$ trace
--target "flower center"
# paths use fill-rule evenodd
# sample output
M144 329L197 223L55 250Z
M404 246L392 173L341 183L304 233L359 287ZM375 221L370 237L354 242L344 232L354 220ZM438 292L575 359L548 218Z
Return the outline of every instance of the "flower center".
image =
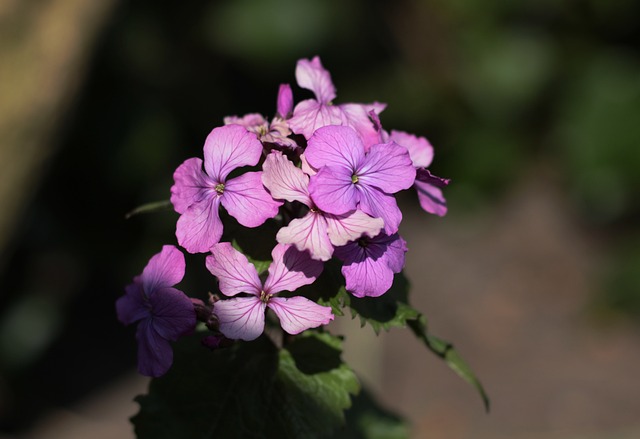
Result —
M224 183L217 183L215 187L215 191L220 195L222 195L224 191L225 186Z
M354 173L351 177L351 180L353 184L357 184L359 180L359 177L355 174Z
M263 289L260 294L260 300L265 303L267 303L270 299L272 296L272 294L267 294Z
M361 247L365 248L368 246L369 242L367 238L362 237L357 240L357 244Z

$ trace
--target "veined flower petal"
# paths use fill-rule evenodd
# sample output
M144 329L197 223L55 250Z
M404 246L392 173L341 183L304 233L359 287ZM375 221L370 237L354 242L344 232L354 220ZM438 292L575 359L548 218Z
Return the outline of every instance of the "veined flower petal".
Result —
M298 334L308 329L317 327L328 323L335 318L330 307L322 306L304 297L296 296L289 298L274 297L269 300L267 306L272 309L279 319L282 327L287 333L294 335Z
M220 197L216 196L212 196L204 199L198 203L191 205L186 212L181 215L177 222L176 229L176 236L179 244L190 253L203 253L208 252L212 245L219 242L223 230L223 226L219 216Z
M420 205L426 212L440 216L446 215L448 209L447 204L442 191L440 188L426 182L416 180L415 185Z
M298 85L303 88L313 91L318 101L325 104L331 102L336 96L336 91L331 79L330 73L322 66L319 56L317 56L310 60L306 59L301 59L297 62L295 74Z
M153 292L158 289L172 286L180 282L183 278L185 271L185 261L183 253L174 246L170 245L165 245L160 252L151 258L144 269L140 278L143 284L144 290L148 297L151 297Z
M225 185L224 192L221 198L222 204L231 216L237 219L239 223L246 227L256 227L264 223L267 219L275 217L282 202L274 200L272 196L265 189L262 182L262 172L248 172L228 181Z
M384 230L386 234L392 234L397 232L402 219L402 214L393 195L389 195L374 187L368 186L362 186L359 191L360 197L360 201L359 208L366 213L373 217L382 219L384 223Z
M258 297L252 296L250 297L236 297L231 299L218 301L214 304L213 313L217 318L219 322L219 329L228 339L241 339L246 341L250 341L259 337L264 332L266 304Z
M363 143L357 133L353 128L346 126L325 126L317 129L309 140L305 153L306 160L314 168L319 169L324 166L343 167L348 169L354 171L360 167L365 158L365 152Z
M294 291L301 286L313 283L321 273L323 268L323 263L311 258L308 252L301 252L291 245L279 244L272 250L272 257L273 261L268 270L268 276L264 284L264 291L269 294L273 294L283 291Z
M293 115L288 121L290 129L294 132L303 135L307 140L311 137L315 131L321 127L332 125L339 125L343 123L343 114L339 107L325 104L311 99L299 102L294 108Z
M176 341L180 337L189 333L196 327L196 316L194 307L190 298L185 295L182 291L170 287L166 287L157 290L151 297L150 301L152 308L152 321L153 327L158 334L163 338L170 341Z
M191 158L182 163L173 174L174 184L171 188L171 201L176 212L183 214L190 206L203 200L207 195L208 189L214 185L211 180L204 172L202 168L203 162L200 158Z
M211 247L211 255L207 256L205 263L207 268L212 274L218 278L220 291L227 296L233 296L239 293L249 293L259 297L263 286L262 285L255 266L249 262L245 255L234 249L230 243L226 242L222 242Z
M225 126L214 128L208 136L205 142L204 149L204 165L206 173L217 183L224 182L229 173L235 169L242 166L252 166L257 164L262 154L262 144L257 138L255 134L249 132L245 127L238 125L225 125Z
M360 195L352 179L352 172L347 168L341 167L323 166L317 174L311 177L309 185L309 190L313 203L323 211L333 214L340 215L355 210L360 199Z
M313 259L324 261L330 260L334 249L327 233L327 224L325 219L322 214L315 212L310 212L302 218L293 219L288 226L281 228L276 235L276 240L282 244L293 244L300 251L308 251Z
M137 328L136 335L138 346L138 370L140 374L152 377L158 377L165 374L171 366L173 361L173 352L170 343L156 332L152 323L152 319L145 319L140 322Z
M384 221L380 218L373 218L360 210L356 210L344 215L336 215L326 214L324 215L327 222L327 230L330 241L335 246L341 246L347 244L347 242L355 240L364 235L371 237L377 236L384 226Z
M298 201L310 207L312 204L308 191L309 178L301 169L296 167L290 160L279 151L273 150L267 157L263 165L262 181L264 185L269 191L274 199L280 199L290 201Z
M416 171L412 163L407 149L393 142L385 144L379 144L373 145L361 165L356 172L362 185L375 186L388 194L392 194L404 189L410 188L415 180L416 175Z

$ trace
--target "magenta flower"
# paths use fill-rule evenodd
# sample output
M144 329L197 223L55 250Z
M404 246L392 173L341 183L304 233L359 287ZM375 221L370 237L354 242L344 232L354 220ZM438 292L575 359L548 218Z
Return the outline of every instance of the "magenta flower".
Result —
M383 219L385 233L390 235L396 232L401 221L402 215L392 194L412 186L415 180L416 172L406 148L393 142L373 145L367 153L360 138L352 128L343 126L331 126L318 129L309 141L304 155L309 165L319 171L312 177L309 184L309 192L316 205L323 211L337 215L345 214L357 208L374 217Z
M387 292L393 283L394 273L398 273L403 269L407 250L406 242L397 233L390 236L381 234L373 238L363 237L342 247L336 248L335 255L344 262L341 272L346 279L346 289L358 298L368 296L377 297Z
M138 343L138 370L143 375L157 377L167 372L173 361L173 352L169 342L191 332L196 326L196 314L191 300L184 293L172 287L183 279L185 268L184 255L174 246L165 245L161 252L151 258L141 275L135 277L134 282L126 287L126 293L116 301L116 308L118 319L127 326L138 321L136 336Z
M289 121L289 126L296 133L301 134L308 140L318 128L330 125L347 125L355 129L361 137L364 144L367 149L377 140L377 132L368 115L370 111L381 113L387 105L381 103L363 104L350 103L350 104L335 105L331 104L336 95L336 90L332 82L330 74L321 64L320 58L316 56L312 60L304 59L299 60L296 67L296 79L299 86L312 91L316 98L305 100L297 104Z
M373 218L359 210L354 210L341 215L335 215L324 212L317 207L308 193L309 176L304 173L302 169L298 168L279 151L273 151L266 159L263 165L262 181L274 198L283 200L300 202L309 208L309 212L301 218L293 219L287 226L280 229L275 237L280 244L294 244L299 251L308 251L313 259L324 261L330 260L333 253L334 246L339 246L356 239L365 234L369 236L376 236L383 227L383 220L379 218Z
M262 145L255 135L238 125L230 125L213 129L207 138L204 147L204 171L202 159L192 158L185 161L174 173L174 184L171 189L171 201L176 211L181 214L177 224L176 234L179 244L191 253L208 252L212 245L219 242L223 230L223 226L219 216L219 205L223 205L229 214L245 227L257 227L276 215L281 204L273 199L262 185L261 172L247 172L235 178L227 180L228 175L237 167L257 165L262 153Z
M236 297L215 302L213 311L219 322L219 330L229 339L255 340L264 331L266 307L272 309L279 319L283 330L294 335L308 329L329 323L334 318L330 307L324 307L306 298L299 296L287 298L275 296L282 291L293 291L302 286L313 283L320 274L323 267L322 262L311 259L308 253L296 250L293 246L278 244L272 252L273 261L268 270L268 276L263 286L255 267L242 253L236 250L228 243L218 243L212 247L211 254L206 259L206 265L210 272L218 278L220 291L227 296L235 296L241 293L249 293L248 297Z

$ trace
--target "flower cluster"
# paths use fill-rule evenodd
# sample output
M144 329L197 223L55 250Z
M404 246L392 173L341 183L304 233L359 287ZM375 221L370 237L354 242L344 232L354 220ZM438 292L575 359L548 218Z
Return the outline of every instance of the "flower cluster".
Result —
M329 323L334 317L332 309L293 292L302 286L312 284L321 274L324 263L334 257L341 261L346 290L357 297L378 297L390 289L395 274L403 269L407 244L397 232L403 216L395 200L395 193L415 186L421 207L427 212L442 216L446 213L446 203L441 190L449 181L430 174L428 168L433 158L433 148L425 138L399 131L384 131L379 116L387 105L381 103L361 104L357 103L335 104L336 92L329 73L317 57L298 61L295 76L299 86L314 93L314 98L301 101L295 107L291 86L282 84L278 94L276 115L270 122L260 114L224 118L224 125L213 129L206 139L202 158L190 158L177 168L171 190L171 202L179 217L176 226L177 243L189 253L207 253L205 266L217 280L222 297L211 297L208 305L172 287L184 276L184 256L175 246L166 246L154 257L117 302L117 315L124 325L138 322L139 372L155 377L164 374L173 362L170 342L194 329L197 320L203 321L213 332L207 344L217 346L223 340L254 340L263 333L267 308L274 313L286 333L294 335ZM262 280L257 269L244 254L228 242L221 242L224 226L220 213L221 205L242 227L255 228L272 219L280 226L277 234L265 238L273 240L272 260L266 279Z

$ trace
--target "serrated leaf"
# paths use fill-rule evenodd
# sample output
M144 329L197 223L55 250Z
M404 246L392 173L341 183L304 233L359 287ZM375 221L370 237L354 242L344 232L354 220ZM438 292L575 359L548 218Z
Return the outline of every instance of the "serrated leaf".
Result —
M173 210L172 203L168 200L162 200L164 201L151 202L137 207L129 212L125 215L125 219L128 219L139 214L156 212L163 211Z
M453 370L461 377L476 388L482 399L487 413L490 409L490 401L482 385L471 369L454 348L452 344L428 333L425 316L420 315L417 319L409 320L408 324L413 333L424 342L427 347L446 362L449 367Z
M344 412L351 404L350 395L358 392L359 384L354 374L340 359L341 349L340 340L327 334L318 334L310 331L291 343L287 349L278 350L266 336L249 343L239 342L228 348L211 352L201 347L196 337L189 337L176 344L174 365L166 375L151 381L148 394L136 398L140 405L140 412L132 418L138 438L168 439L173 438L273 438L284 439L325 437L344 424ZM314 363L313 369L308 368L310 363Z

